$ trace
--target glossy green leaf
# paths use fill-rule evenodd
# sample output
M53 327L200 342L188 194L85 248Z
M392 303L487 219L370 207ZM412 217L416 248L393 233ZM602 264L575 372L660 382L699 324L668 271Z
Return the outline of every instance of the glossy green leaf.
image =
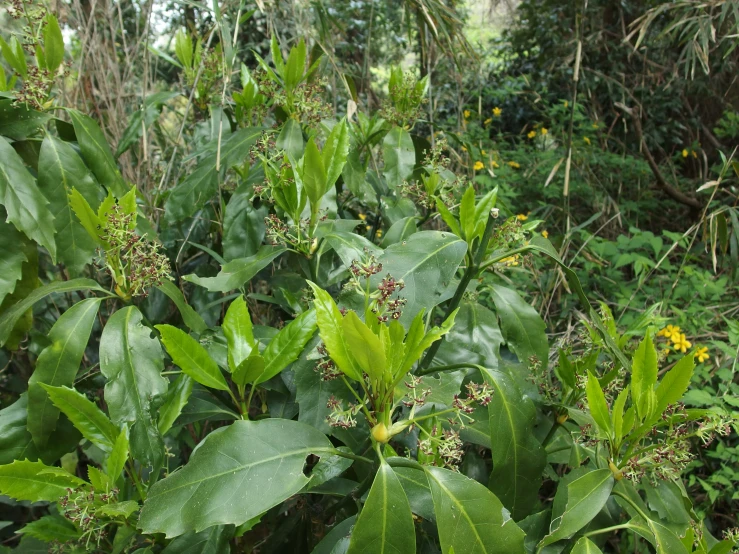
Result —
M442 552L452 552L474 554L509 554L515 552L523 552L524 533L511 518L510 514L494 494L481 484L459 473L436 467L427 467L426 472L432 495Z
M115 482L120 476L128 459L129 453L128 427L124 425L114 443L111 451L106 461L106 474Z
M602 551L591 540L586 537L581 537L575 544L570 554L602 554Z
M175 364L194 380L204 386L220 390L230 390L218 366L205 349L199 342L181 330L166 324L154 326L161 334L161 341Z
M249 383L255 384L263 375L265 371L265 359L255 348L252 353L237 366L232 373L232 381L238 385L243 386Z
M18 530L19 534L35 538L47 543L56 542L63 544L69 541L74 541L80 538L81 533L69 520L57 515L46 515L37 520L31 522L27 524L22 528Z
M402 242L389 246L379 260L383 265L383 272L373 277L373 285L376 286L388 273L397 280L403 280L406 286L399 294L408 300L400 321L407 326L421 309L428 311L444 299L451 296L449 288L467 249L466 243L461 239L449 233L434 231L422 231L412 235Z
M235 191L228 203L224 214L222 243L223 247L223 256L226 261L252 256L258 252L264 238L266 229L264 219L269 212L265 204L256 209L250 200L254 190L249 185L241 187Z
M342 329L344 340L350 354L354 359L358 367L375 381L381 380L387 366L385 352L378 336L363 323L354 311L350 311L342 318Z
M95 176L100 184L110 191L118 198L123 196L129 191L116 164L106 138L99 126L93 119L76 110L66 109L74 127L76 137L84 160Z
M169 298L173 301L180 313L185 324L191 330L197 333L201 333L207 329L207 325L201 316L187 303L181 290L171 281L166 280L156 287Z
M350 349L344 337L342 323L343 317L332 297L325 291L312 282L308 281L314 293L314 306L316 314L316 319L321 339L324 343L331 358L339 369L349 377L355 380L361 380L361 370L355 363L350 353Z
M64 57L64 45L62 33L57 20L53 14L49 13L46 17L45 24L43 31L44 41L44 52L47 70L53 75L61 64Z
M688 554L688 551L675 533L661 523L650 519L647 523L654 536L657 554Z
M188 463L181 469L155 484L150 490L140 516L139 527L146 533L163 533L168 537L178 536L188 531L199 531L216 524L232 524L239 525L260 514L300 491L309 481L302 472L306 457L331 447L329 440L321 433L309 426L295 421L275 419L267 419L259 421L239 421L209 434L193 453Z
M226 313L222 327L227 340L228 350L228 364L232 374L240 364L248 358L256 344L253 334L253 329L250 314L244 297L240 295L232 301Z
M651 336L648 332L635 351L632 362L631 388L633 401L636 408L637 415L640 420L644 420L651 415L653 407L653 395L654 387L657 381L658 363L657 353L652 341Z
M595 421L602 435L609 438L613 436L613 432L609 410L603 391L597 377L592 372L588 371L588 376L586 386L586 393L589 410L591 415Z
M614 484L613 474L610 469L598 469L587 473L571 482L567 486L567 502L564 512L558 521L552 521L551 532L538 545L540 549L549 544L571 537L590 522L601 510L605 505L609 497Z
M16 500L27 500L32 502L47 501L51 502L55 501L65 494L67 488L75 488L85 485L84 481L58 467L51 467L39 462L23 461L14 461L12 464L0 466L0 493Z
M529 515L537 503L542 474L547 464L546 451L534 435L534 429L536 422L536 409L531 399L523 394L511 376L499 370L483 368L483 376L492 385L494 392L488 408L492 449L493 467L489 482L489 488L512 514L513 518L518 521Z
M694 359L692 355L685 355L661 379L655 391L656 397L656 404L654 412L654 417L659 417L664 412L668 405L674 404L680 400L688 389L695 367Z
M23 315L28 310L38 301L52 293L58 293L79 291L86 290L95 290L106 293L108 292L95 281L90 279L79 278L66 281L54 281L48 284L35 289L22 300L3 313L0 319L0 346L5 344L16 323Z
M326 193L336 182L341 174L347 159L350 143L348 130L346 120L342 119L338 124L334 125L323 147L322 154L323 165L326 172L326 177L324 193Z
M14 291L16 284L22 277L22 264L28 260L23 249L17 247L23 240L22 234L12 225L0 219L0 305L6 297Z
M25 103L16 103L15 99L7 98L0 98L0 135L16 141L22 141L37 134L51 117L49 113L37 111L30 108Z
M303 186L307 194L312 206L318 206L326 190L325 186L327 177L322 156L313 139L311 137L306 146L304 155L301 161L302 171L301 175Z
M167 545L161 552L161 554L231 554L231 547L229 542L234 533L234 527L223 525L217 525L208 528L198 533L193 532L189 532L176 538Z
M499 318L502 332L508 346L517 356L522 363L528 364L531 357L536 357L545 368L547 364L549 348L545 330L546 326L536 310L522 299L516 291L496 284L492 289L491 295Z
M304 142L301 124L296 120L292 118L288 118L285 123L280 133L277 138L276 143L277 148L284 150L290 159L298 160L303 156L304 150Z
M163 368L163 354L158 340L151 336L151 330L143 326L141 313L134 305L119 310L110 317L101 335L100 350L100 369L107 382L105 386L105 398L112 421L118 425L129 423L131 452L134 459L157 468L163 460L164 451L162 439L157 428L155 416L152 410L152 401L166 392L168 383L161 375Z
M157 425L161 434L164 435L169 431L187 403L192 393L193 385L194 381L186 374L180 374L174 382L170 383L162 404L159 409L159 415Z
M400 483L392 468L383 460L376 475L366 501L360 513L352 533L348 554L383 554L387 552L414 554L416 550L416 538L412 514L408 500Z
M471 185L465 192L460 203L459 214L461 229L464 233L463 237L469 244L474 236L476 224L477 223L475 215L475 188Z
M397 188L411 175L416 161L415 156L415 149L410 134L403 128L396 126L385 136L383 143L384 175L388 185L392 188Z
M213 277L199 277L193 274L184 276L184 279L201 286L212 292L227 292L242 287L260 271L269 265L272 261L287 250L281 247L263 246L255 255L245 258L236 259L223 265L217 276Z
M374 244L362 236L354 233L337 231L328 234L324 237L339 257L347 269L350 267L353 261L360 261L367 255L381 256L383 251Z
M26 168L21 158L5 138L0 137L0 203L5 207L7 214L7 221L49 251L53 261L56 261L56 243L54 237L54 217L49 209L48 202L39 189L35 180Z
M289 53L282 77L286 90L290 92L301 82L305 71L305 66L307 55L307 50L305 42L302 37L298 44L292 47ZM279 62L275 65L278 66Z
M39 355L34 372L28 382L28 393L29 411L27 425L36 445L43 448L56 427L60 410L54 406L41 384L47 384L55 387L72 386L88 342L101 300L96 298L90 298L78 302L61 315L49 332L48 337L51 342Z
M626 386L619 394L613 406L612 416L614 439L619 444L623 436L631 432L631 428L626 428L624 414L626 401L629 394L629 386Z
M76 215L70 202L70 194L73 188L85 199L90 206L97 206L101 190L82 160L70 145L48 134L41 144L38 165L38 186L49 201L49 208L54 217L54 224L56 232L56 245L60 261L65 264L73 275L78 275L91 260L95 250L96 242L85 229Z
M103 412L85 396L70 387L57 387L41 384L51 401L59 410L65 414L86 439L106 451L111 450L118 436L118 430Z
M262 354L265 363L263 372L254 383L259 384L272 378L296 360L315 332L317 326L315 310L308 310L284 327L270 342Z
M204 206L206 202L212 198L218 190L218 180L219 174L215 167L215 158L211 156L201 162L186 176L184 180L174 187L167 198L164 206L167 222L174 223L181 221L193 215L196 211Z

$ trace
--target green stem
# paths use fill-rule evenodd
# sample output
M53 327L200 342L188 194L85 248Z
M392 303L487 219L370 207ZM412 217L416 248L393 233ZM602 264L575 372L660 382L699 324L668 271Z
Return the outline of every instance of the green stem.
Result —
M467 363L456 363L458 364L453 364L434 366L417 370L415 373L416 376L422 376L436 372L447 371L466 368L475 368L479 367L475 364Z
M341 374L340 378L347 388L348 388L359 403L368 421L369 422L373 421L365 403L348 382L345 376Z
M619 491L613 490L612 494L620 497L633 507L638 514L646 521L649 521L651 518L645 514L637 504L630 498L623 493Z
M546 448L548 444L553 438L556 433L556 432L559 427L559 423L555 420L551 428L542 443L542 447Z
M136 472L132 461L128 461L126 469L132 480L133 481L143 503L146 498L146 493L140 480Z
M472 278L477 276L483 259L486 252L488 243L493 230L495 218L491 210L488 217L483 235L477 247L474 258L473 263L469 264L457 288L453 297L447 307L444 319L447 319L453 311L457 309ZM444 339L443 337L432 345L419 365L419 368L423 370L429 367Z
M588 537L596 535L610 532L622 529L630 529L634 527L631 523L625 523L595 530L584 534L583 537Z
M418 418L408 420L410 425L416 424L421 421L449 413L457 411L456 408L450 408L448 409L418 417Z
M242 416L246 416L246 419L249 419L249 411L254 393L256 389L256 385L252 385L251 389L250 390L247 402L245 406L245 410L242 412Z

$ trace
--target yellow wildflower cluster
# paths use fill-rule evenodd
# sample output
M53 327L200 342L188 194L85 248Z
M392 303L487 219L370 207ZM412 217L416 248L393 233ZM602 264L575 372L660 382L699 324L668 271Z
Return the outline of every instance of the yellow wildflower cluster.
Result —
M535 138L537 134L535 130L531 130L528 134L527 136L530 140L531 139Z
M479 161L476 161L473 167L474 170L477 171L484 169L484 165L483 162L478 160Z
M547 135L548 133L548 129L546 127L542 127L540 131L541 133L541 135Z
M486 126L492 123L492 118L488 118L484 120L483 124Z
M520 260L520 257L517 253L516 255L507 257L502 259L501 259L499 263L504 264L504 265L509 267L518 266L520 263L519 258Z
M693 355L697 359L700 364L710 359L710 355L708 353L708 347L700 347L696 349Z
M683 149L681 153L683 158L687 158L689 154L692 155L693 158L697 158L697 152L694 150L687 151L689 150L687 149Z
M548 238L549 234L547 230L543 230L541 233L542 237L546 239Z
M678 351L684 353L691 348L692 344L686 337L679 326L672 325L670 324L658 332L657 335L665 338L672 342L672 346L676 352ZM703 347L697 349L694 355L701 363L710 357L707 353L707 348Z
M520 168L520 164L518 162L514 161L510 161L506 163L512 168L516 169Z
M471 114L470 110L464 110L463 114L465 119L469 119Z
M493 108L492 112L495 117L500 117L500 116L502 113L502 109L496 106L496 107Z
M491 162L491 166L494 168L499 168L499 164L494 160Z
M516 216L517 220L521 221L525 221L528 219L528 215L520 214L519 214Z

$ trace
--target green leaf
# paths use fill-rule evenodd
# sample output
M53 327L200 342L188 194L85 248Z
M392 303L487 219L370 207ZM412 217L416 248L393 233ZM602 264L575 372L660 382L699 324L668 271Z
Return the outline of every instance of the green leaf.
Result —
M14 141L23 141L37 134L51 117L49 113L37 111L29 108L25 103L16 103L15 99L5 98L0 98L0 135L8 138ZM0 81L2 81L2 75L0 75Z
M89 279L78 278L67 281L55 281L34 290L22 300L3 313L0 319L0 346L5 344L17 322L23 315L30 308L39 300L53 293L71 292L85 290L95 290L106 293L109 292L98 285L96 281Z
M118 198L122 197L129 191L116 164L105 136L96 122L90 117L72 109L66 109L73 124L77 140L84 160L95 176L100 184L110 191Z
M459 308L456 308L449 316L440 327L435 326L424 333L424 323L423 318L424 310L418 313L411 326L405 341L405 352L402 363L398 366L394 367L393 377L396 378L408 372L412 366L421 356L425 350L442 337L450 332L454 324Z
M506 554L524 551L524 533L516 524L496 496L481 484L459 473L437 467L425 467L432 495L442 552L452 552L474 554Z
M404 129L395 125L385 137L383 143L384 175L388 185L392 189L399 187L403 182L411 176L416 161L415 156L415 149L410 134Z
M134 459L157 468L162 464L164 452L163 444L152 410L152 401L166 392L168 383L161 375L163 368L163 355L159 342L151 336L151 330L142 325L142 314L136 307L130 306L119 310L110 317L102 333L100 343L100 370L107 381L104 395L112 421L119 426L125 423L129 423L131 452Z
M389 246L379 260L383 265L382 274L375 275L372 282L375 287L388 272L397 280L404 280L405 287L400 294L408 300L400 321L407 326L421 309L430 310L445 298L451 297L449 291L453 279L467 249L465 241L449 233L434 231L422 231L412 235L405 241Z
M316 310L309 310L304 312L282 329L270 342L262 354L265 363L263 372L253 384L259 384L272 378L296 360L316 331Z
M50 73L53 75L61 64L64 57L64 44L61 30L57 20L53 14L47 14L43 32L44 38L44 52L46 60L46 66Z
M191 330L197 333L201 333L207 329L207 325L203 319L186 301L182 292L172 281L164 280L162 284L156 287L174 302L180 313L185 324Z
M531 399L527 396L523 395L516 383L509 375L497 370L482 368L483 376L492 384L494 391L491 402L488 407L492 447L493 468L489 481L489 487L511 513L513 518L518 521L529 515L537 503L542 474L547 464L546 451L534 435L534 429L536 422L536 409Z
M251 319L246 302L242 294L232 301L226 313L222 327L227 340L228 350L228 364L232 374L236 369L243 361L247 359L256 345L254 337Z
M668 528L659 522L650 519L646 522L654 535L656 547L656 554L688 554L688 551L678 537Z
M48 250L54 262L56 261L56 243L54 239L54 217L48 208L48 202L39 189L34 179L24 165L23 161L10 144L5 138L0 137L0 202L5 208L7 212L7 221Z
M129 517L138 510L139 506L138 502L131 500L115 503L105 505L99 509L98 513L113 518L121 518L125 519Z
M553 530L539 543L538 548L540 549L549 544L571 537L595 518L607 502L614 484L613 474L610 469L598 469L587 473L571 482L567 486L567 502L565 510L558 522L552 521Z
M686 392L691 381L695 366L693 355L686 355L679 360L671 370L666 373L659 383L655 391L656 397L656 405L653 413L653 417L658 417L664 412L668 405L674 404L680 400Z
M82 434L88 440L105 451L111 451L118 436L118 430L103 412L85 396L72 388L51 386L42 384L42 386L55 406L62 411Z
M271 508L303 489L308 481L303 472L306 456L331 448L331 443L324 435L308 425L293 421L276 419L267 419L259 421L238 421L209 434L193 453L188 463L181 469L155 484L150 490L139 519L139 526L144 533L164 533L168 538L220 524L241 524Z
M106 461L106 473L114 482L119 478L124 468L129 456L129 450L128 427L124 425L115 441L112 449Z
M509 347L517 356L522 363L527 364L532 356L541 362L543 368L547 366L549 348L545 330L546 326L539 314L533 307L524 301L516 291L496 284L492 289L491 295L497 311L503 335Z
M74 188L91 206L97 205L101 190L82 160L70 145L48 134L41 144L38 165L38 186L49 201L49 208L54 217L56 247L60 261L65 264L73 275L79 275L92 258L96 245L97 229L90 229L89 224L86 230L75 215L70 196Z
M324 166L323 159L312 137L308 142L306 146L304 155L300 163L302 171L301 177L303 185L312 206L318 207L322 198L326 191L326 169Z
M73 187L69 195L69 205L76 216L79 223L86 232L89 238L96 244L104 248L109 248L108 244L101 239L99 227L103 226L103 221L99 215L95 212L82 194ZM114 203L114 198L110 192L108 196L101 204L98 210L104 215L107 210L106 205Z
M256 381L264 374L265 368L265 360L263 356L259 354L257 348L235 368L232 374L232 379L235 384L242 386L251 383L256 385Z
M193 274L184 276L185 280L204 287L211 292L227 292L242 287L260 271L266 267L276 258L287 250L281 247L264 246L253 256L234 260L223 265L217 276L213 277L199 277Z
M614 439L617 444L619 444L622 438L631 431L631 428L627 428L625 424L624 413L625 405L629 392L629 386L627 385L619 394L613 406L612 415Z
M250 199L253 194L251 186L242 186L237 189L231 197L226 207L223 223L223 256L226 261L252 256L258 252L264 238L266 229L264 219L268 213L268 208L264 204L255 209Z
M405 554L412 554L416 552L416 536L411 509L403 488L393 470L383 459L352 533L348 554L383 554L387 552L395 552Z
M325 345L330 357L341 371L349 377L355 380L361 380L361 370L356 365L350 353L350 349L344 337L342 324L343 318L336 304L329 294L311 281L307 281L314 293L314 305L320 336Z
M575 544L570 554L602 554L602 551L591 540L586 537L581 537Z
M206 387L222 390L230 390L218 366L201 344L186 333L170 325L162 324L154 326L161 334L160 339L168 353L176 365L180 367L185 374L189 375L192 379Z
M193 46L192 39L186 32L181 29L179 29L175 35L174 42L175 55L184 68L189 69L193 67Z
M287 154L289 159L294 160L298 160L303 157L304 151L304 142L301 124L296 120L292 118L288 118L283 127L276 141L277 148L284 150Z
M25 53L22 46L16 37L12 36L10 44L6 43L5 40L0 37L0 48L4 57L7 62L21 77L25 79L27 74L27 69Z
M590 371L588 371L588 377L586 385L586 394L590 413L597 425L602 435L609 439L613 437L613 429L611 423L611 418L606 400L597 377Z
M161 551L161 554L231 554L231 547L229 542L234 535L234 527L223 525L217 525L208 528L198 533L190 532L178 537L169 543L165 549Z
M383 250L362 236L349 232L335 231L323 237L335 251L347 269L350 267L353 261L362 260L364 256L368 254L378 257L382 255Z
M23 235L12 225L0 220L0 259L0 305L6 297L14 291L17 282L21 279L23 263L27 261L24 249L17 246L23 242Z
M326 178L324 194L335 184L342 172L343 168L346 163L350 145L349 136L346 120L342 119L340 123L336 124L331 131L324 145L322 152L323 165L326 172Z
M191 395L194 381L187 374L180 374L174 382L170 384L164 397L164 401L159 410L159 416L157 425L160 433L164 435L169 431L176 420L181 414Z
M475 190L473 186L469 186L465 192L462 198L459 211L460 219L460 226L464 233L463 238L470 244L474 237L476 224L477 223L475 215Z
M81 532L68 520L60 516L46 515L37 520L30 522L18 531L19 534L29 536L48 543L54 542L63 543L70 541L74 541L80 538Z
M302 80L304 74L307 52L305 41L301 38L300 42L291 48L285 66L283 75L282 75L286 91L290 94Z
M51 467L39 462L24 461L15 461L11 464L0 466L0 493L19 501L24 500L34 502L45 501L54 502L66 493L66 488L75 488L85 485L84 481L58 467Z
M650 400L653 396L654 392L654 387L657 381L658 363L657 353L652 341L651 336L648 332L635 351L632 362L631 389L633 399L637 414L640 420L644 420L652 414L653 405L650 405Z
M48 337L51 342L39 355L34 372L28 382L28 393L29 411L27 425L37 447L44 447L56 426L60 411L53 405L42 384L50 385L55 387L72 386L86 348L98 310L101 299L90 298L78 302L61 315L49 332Z
M350 311L342 318L342 329L345 342L349 352L359 367L375 381L382 381L387 365L385 352L378 336L363 323L354 311Z

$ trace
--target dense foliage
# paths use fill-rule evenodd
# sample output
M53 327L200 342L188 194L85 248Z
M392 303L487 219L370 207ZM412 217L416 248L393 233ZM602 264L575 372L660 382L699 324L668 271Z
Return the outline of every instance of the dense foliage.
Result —
M10 33L0 41L0 351L0 552L268 553L542 553L637 552L722 554L737 547L738 349L736 163L725 145L737 141L739 124L726 76L737 68L732 40L739 8L729 1L701 7L592 1L579 8L565 1L523 2L503 39L475 45L464 35L465 11L442 1L256 6L230 3L171 7L175 17L152 16L152 4L111 3L109 12L74 1L65 21L36 0L15 0L6 10ZM418 71L393 63L370 72L371 59L400 60L415 52ZM700 105L706 89L723 103L718 110ZM674 69L675 86L662 86L666 67ZM637 73L646 58L661 71ZM699 33L716 25L708 43Z

